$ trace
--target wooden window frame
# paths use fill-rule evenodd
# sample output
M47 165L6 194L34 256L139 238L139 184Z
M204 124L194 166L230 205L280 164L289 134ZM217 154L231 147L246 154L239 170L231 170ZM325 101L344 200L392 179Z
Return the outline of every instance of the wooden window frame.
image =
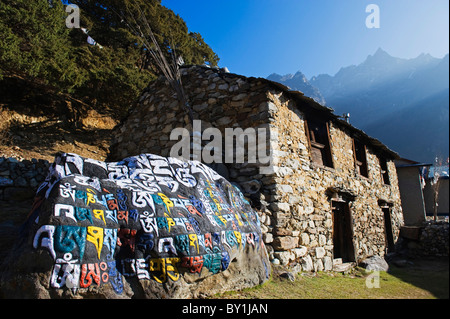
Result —
M330 168L334 168L333 158L332 154L331 141L330 133L329 122L322 121L316 118L308 118L304 120L305 125L305 129L308 141L308 145L310 153L310 158L311 162L317 165ZM316 128L320 131L322 131L322 137L316 136L315 137L314 128ZM313 131L309 128L313 125Z
M391 185L390 180L388 164L387 159L381 156L378 157L380 164L380 168L381 178L384 185Z
M367 149L366 145L357 140L358 139L353 138L353 158L354 156L355 169L358 175L368 178L369 178L369 170L367 160Z

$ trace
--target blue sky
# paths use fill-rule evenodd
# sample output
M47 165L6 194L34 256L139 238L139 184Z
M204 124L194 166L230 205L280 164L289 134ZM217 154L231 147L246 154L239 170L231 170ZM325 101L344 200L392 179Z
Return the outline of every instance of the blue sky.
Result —
M394 57L413 58L422 53L428 53L435 57L441 58L449 52L449 0L443 0L162 0L162 4L181 16L186 23L190 31L199 32L220 58L219 66L226 66L232 72L248 76L265 77L274 72L279 74L294 73L299 70L309 77L323 73L333 75L342 67L363 62L369 54L373 54L380 47ZM365 12L368 4L376 4L380 10L380 28L366 28L366 18L371 14Z

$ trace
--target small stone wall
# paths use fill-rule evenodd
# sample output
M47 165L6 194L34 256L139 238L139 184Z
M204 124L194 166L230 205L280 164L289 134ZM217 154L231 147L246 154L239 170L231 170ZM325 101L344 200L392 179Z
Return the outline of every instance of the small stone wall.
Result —
M5 157L0 157L0 200L19 200L33 198L35 193L39 186L45 179L48 173L48 169L50 165L48 161L40 159L24 160L20 161L12 157L7 158Z
M419 240L419 254L426 256L449 256L449 222L440 221L436 222L432 221L427 221L421 232Z

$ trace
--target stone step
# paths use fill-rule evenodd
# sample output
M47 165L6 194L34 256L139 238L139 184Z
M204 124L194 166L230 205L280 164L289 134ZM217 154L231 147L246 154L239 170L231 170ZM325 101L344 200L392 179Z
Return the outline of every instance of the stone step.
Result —
M343 263L335 265L333 265L333 271L335 272L339 272L344 273L348 272L354 267L355 263L351 262L346 262L348 263Z
M336 265L341 265L343 263L342 258L335 258L337 259L333 259L333 266Z

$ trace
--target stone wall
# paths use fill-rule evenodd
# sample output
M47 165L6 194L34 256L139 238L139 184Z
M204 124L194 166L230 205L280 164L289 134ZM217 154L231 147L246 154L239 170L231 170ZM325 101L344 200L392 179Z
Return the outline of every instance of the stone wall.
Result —
M272 262L284 264L298 263L307 271L331 270L333 263L333 223L332 200L346 197L351 211L353 238L356 261L372 255L384 255L386 248L384 230L384 216L379 204L389 205L393 240L397 240L400 226L403 222L396 170L392 160L396 155L383 145L355 128L341 121L328 109L303 96L300 92L293 92L281 85L261 78L249 78L212 69L194 66L182 69L184 89L194 110L194 118L202 120L202 131L210 127L218 128L223 134L225 128L266 128L269 136L267 143L270 148L270 165L246 163L221 165L222 173L231 181L239 184L245 194L259 210L264 240ZM169 141L172 129L184 127L192 131L187 114L181 109L169 85L162 77L150 84L129 116L116 130L110 154L110 161L142 153L152 153L168 156L171 148L177 141ZM331 145L334 169L311 163L311 153L305 128L304 109L313 109L324 115L324 120L329 122ZM367 178L356 174L351 139L356 136L363 136L367 143L367 158L369 173ZM385 185L381 179L379 153L387 154L390 185Z
M428 220L419 227L414 227L414 229L408 229L408 234L403 228L401 234L403 241L403 252L412 257L436 257L449 256L449 225L448 221L438 221Z
M218 128L222 131L225 127L237 127L248 128L266 124L270 111L266 105L261 103L268 101L265 92L269 86L261 80L256 79L250 82L244 77L218 72L208 68L192 67L191 69L182 69L184 89L187 93L194 112L194 118L202 120L202 130L212 127ZM120 125L116 133L111 149L109 159L114 160L133 154L150 153L168 156L170 148L178 141L170 141L170 132L177 127L192 130L187 113L183 112L171 88L162 76L148 86L143 93L136 108L132 109L126 121Z
M440 221L436 222L432 221L428 221L424 223L419 240L419 249L421 255L430 256L449 256L449 225L448 221Z
M375 151L368 146L367 155L369 174L368 178L359 175L355 172L353 156L351 132L335 123L330 124L330 134L334 168L317 165L311 162L307 137L305 131L303 116L291 99L282 94L269 94L270 101L278 110L274 116L278 138L276 145L278 146L277 159L273 168L276 173L272 177L272 182L275 187L271 192L272 203L262 212L272 218L272 235L275 239L270 243L274 250L273 256L285 264L300 259L304 269L313 270L331 270L333 255L333 218L330 193L339 192L350 195L355 199L349 202L353 220L353 238L357 260L361 260L368 256L377 255L384 256L386 248L383 213L378 202L382 201L390 204L394 241L398 239L399 229L403 222L396 170L393 160L388 162L390 185L385 185L382 180L379 161Z
M0 157L0 200L17 200L33 198L38 187L44 180L46 178L50 164L48 161L40 159L24 160L20 161L11 157L8 158L4 157Z

